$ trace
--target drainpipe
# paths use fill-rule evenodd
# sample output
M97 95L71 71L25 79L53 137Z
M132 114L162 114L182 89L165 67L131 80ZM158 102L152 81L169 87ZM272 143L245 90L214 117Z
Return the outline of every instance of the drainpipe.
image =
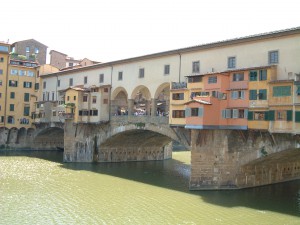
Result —
M7 96L9 82L8 79L9 66L10 56L8 56L7 58L7 62L6 77L5 93L5 97L4 95L5 99L4 110L4 127L6 127L6 123L7 117L6 119L7 111L7 102L8 94Z
M111 96L112 92L111 91L113 85L112 84L112 80L113 70L113 66L111 66L111 79L110 84L111 82L111 87L109 89L109 122L111 119L111 98L112 100Z
M179 51L178 55L179 53L179 80L178 80L180 84L181 76L181 55Z

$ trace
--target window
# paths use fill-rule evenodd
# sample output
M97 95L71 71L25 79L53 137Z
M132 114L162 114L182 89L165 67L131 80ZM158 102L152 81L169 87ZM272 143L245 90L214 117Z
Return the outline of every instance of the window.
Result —
M257 81L257 72L255 69L253 72L253 70L249 72L249 81Z
M30 47L28 45L25 50L27 54L28 53L30 52Z
M108 88L104 88L104 92L107 93L108 92Z
M6 46L0 46L0 51L4 52L8 52L8 47Z
M44 81L43 84L43 89L46 89L46 81Z
M70 78L69 81L69 86L73 86L73 78Z
M254 120L265 120L265 112L254 112Z
M170 73L170 65L165 65L164 68L164 75L169 75Z
M88 98L87 94L86 96L85 94L83 97L83 102L87 102Z
M57 86L60 87L60 80L57 80Z
M229 69L237 67L236 66L236 57L228 57L228 67Z
M268 56L268 60L269 64L278 64L279 62L279 58L278 51L269 51Z
M108 99L103 99L103 104L108 104Z
M10 92L10 98L13 99L15 98L15 92Z
M69 67L72 67L73 65L73 63L69 63Z
M144 78L145 72L144 68L140 68L139 71L139 78Z
M287 111L282 110L278 110L277 112L276 110L276 120L287 120Z
M173 93L172 98L174 100L183 100L184 98L184 93Z
M278 97L291 96L291 86L274 86L273 89L273 97Z
M99 77L99 83L103 83L104 81L104 74L100 74Z
M259 95L259 100L267 100L267 89L263 89L259 90L259 92L258 97Z
M19 76L25 76L26 75L26 71L24 70L19 70Z
M0 69L0 75L3 75L3 71L4 70Z
M18 70L16 69L11 69L11 75L17 75L18 74Z
M34 72L32 71L27 71L27 75L30 77L34 77Z
M123 72L119 72L118 75L118 80L123 80Z
M245 91L232 91L231 94L231 99L244 99L245 97Z
M46 94L47 93L43 92L43 101L47 100L46 99Z
M193 117L198 116L198 110L200 109L196 108L191 108L191 116L195 116Z
M29 102L30 98L29 100L30 97L30 94L28 93L24 93L24 102Z
M12 87L17 87L18 85L18 81L10 80L9 81L9 86Z
M54 102L55 98L55 92L52 92L52 99Z
M30 107L28 106L24 106L24 114L22 115L27 116L29 116L30 111Z
M257 100L257 90L249 90L249 100Z
M35 83L35 90L39 90L39 83Z
M94 116L98 116L98 110L92 110L92 115Z
M234 73L233 76L233 81L243 81L244 79L244 73Z
M200 61L194 61L196 62L192 62L192 73L199 73L200 71Z
M2 86L2 80L0 80L0 86Z
M267 70L263 69L265 70L260 70L259 73L259 80L264 81L262 80L267 80Z
M98 97L94 96L92 98L92 102L94 105L97 101L97 98Z
M8 124L14 124L14 117L12 116L8 116L7 120Z
M76 101L76 96L73 96L73 100Z
M10 111L14 111L14 104L10 104Z
M208 82L209 84L213 83L217 83L217 76L211 76L209 77L208 78Z
M4 123L4 116L1 116L0 118L0 122L3 123Z
M0 62L4 62L4 58L2 57L0 57Z
M202 82L202 76L190 76L192 77L188 77L188 83L195 83Z
M24 82L23 85L24 88L31 88L32 86L32 82Z
M173 110L172 113L172 117L175 118L185 118L185 110Z
M85 76L84 79L84 84L87 84L87 76Z
M39 48L35 47L35 52L34 50L35 54L37 54L39 53Z
M67 96L67 101L71 100L70 99L70 96Z

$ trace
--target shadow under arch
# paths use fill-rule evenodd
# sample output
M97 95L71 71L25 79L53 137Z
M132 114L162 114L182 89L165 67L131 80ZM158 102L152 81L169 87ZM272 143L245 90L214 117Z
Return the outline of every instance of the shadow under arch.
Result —
M58 127L48 127L35 134L35 135L33 138L33 142L36 149L44 149L48 150L54 149L52 150L63 149L64 147L64 131L62 128Z

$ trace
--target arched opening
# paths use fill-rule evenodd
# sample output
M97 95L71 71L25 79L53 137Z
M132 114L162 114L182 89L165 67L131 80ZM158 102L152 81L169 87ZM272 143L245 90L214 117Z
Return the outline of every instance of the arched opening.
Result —
M121 87L120 87L116 89L115 90L112 95L111 106L111 111L112 115L117 116L123 115L127 115L128 113L128 95L125 89Z
M155 111L157 116L168 116L169 114L170 95L170 84L168 83L164 83L159 86L155 94Z
M142 85L137 87L136 87L132 93L131 97L132 105L130 112L131 111L133 115L138 116L147 115L151 115L151 96L150 92L148 88Z

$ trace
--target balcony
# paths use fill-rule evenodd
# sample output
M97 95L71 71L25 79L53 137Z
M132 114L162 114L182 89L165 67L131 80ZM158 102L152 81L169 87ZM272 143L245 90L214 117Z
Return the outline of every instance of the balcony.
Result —
M187 83L185 82L172 82L171 85L171 89L182 89L187 88Z

